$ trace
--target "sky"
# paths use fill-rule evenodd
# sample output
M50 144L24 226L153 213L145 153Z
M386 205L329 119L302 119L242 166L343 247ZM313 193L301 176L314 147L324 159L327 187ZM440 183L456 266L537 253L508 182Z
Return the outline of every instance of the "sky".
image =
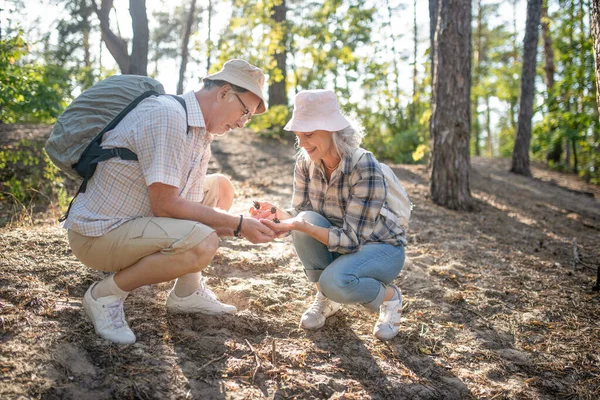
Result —
M54 22L65 11L51 0L22 0L24 7L23 19L22 23L25 30L32 29L32 35L39 37L53 26ZM395 13L392 27L395 35L399 38L397 42L399 54L412 54L412 36L413 0L389 0L392 5L400 3L405 3L404 10ZM417 21L419 33L419 52L422 58L429 45L429 31L428 0L417 0ZM162 82L168 92L174 93L177 85L179 65L179 60L166 60L160 62L157 79ZM218 41L218 33L225 28L231 12L230 1L212 0L217 3L216 14L213 18L213 42ZM117 11L119 26L124 37L131 37L131 22L128 8L129 0L115 0L115 7ZM190 68L184 91L198 89L200 80L206 73L205 66ZM172 7L172 1L164 0L146 0L148 16L152 24L152 12L167 7ZM501 15L497 23L512 23L513 16L511 1L504 0L501 6ZM526 10L526 0L518 0L517 27L524 29ZM116 68L116 64L105 46L102 50L102 63L105 68ZM410 60L406 60L399 63L401 70L401 76L412 76ZM202 23L198 33L198 40L203 43L207 38L207 27ZM405 91L410 92L411 79L403 80L406 87L402 87ZM0 12L0 21L9 16L6 11ZM208 0L199 0L199 5L204 6L208 5ZM423 73L422 63L418 63L420 72ZM100 53L99 48L94 51L96 56ZM153 71L154 67L149 65L149 73ZM99 43L98 39L91 38L94 42ZM477 12L474 5L473 14Z

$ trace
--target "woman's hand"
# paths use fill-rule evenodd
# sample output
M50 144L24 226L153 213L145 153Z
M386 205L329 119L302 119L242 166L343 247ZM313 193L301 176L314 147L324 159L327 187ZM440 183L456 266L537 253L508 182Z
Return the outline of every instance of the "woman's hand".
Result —
M290 214L277 208L276 206L269 202L262 202L254 201L252 206L249 210L249 215L254 218L259 219L266 219L270 221L279 221L290 218L291 216Z
M283 220L278 223L268 219L261 219L260 222L261 222L271 229L276 232L288 232L293 230L297 230L301 231L307 224L303 218L299 216L292 218L288 218Z

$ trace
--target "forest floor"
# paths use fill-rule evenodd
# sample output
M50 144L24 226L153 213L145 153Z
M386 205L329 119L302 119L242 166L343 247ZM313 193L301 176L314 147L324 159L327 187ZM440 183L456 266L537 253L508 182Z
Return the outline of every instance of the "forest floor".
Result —
M423 165L393 165L415 206L409 229L406 265L396 282L405 294L400 334L387 344L372 337L372 329L377 317L358 306L344 306L320 331L308 332L297 327L301 314L312 301L314 292L304 275L289 238L255 246L245 240L224 239L214 261L204 274L221 300L238 306L237 316L167 315L164 305L171 283L140 288L131 294L125 304L126 316L138 339L134 345L118 346L98 338L82 310L81 299L89 285L105 276L78 263L69 248L65 233L48 214L33 215L33 223L11 222L0 227L0 399L40 398L45 399L257 399L600 399L600 294L592 291L600 258L600 188L586 184L574 175L556 173L534 165L532 179L507 173L510 160L473 158L469 185L480 210L472 213L455 212L435 205L429 199L429 176ZM283 207L290 205L294 151L293 141L260 138L249 132L233 132L214 142L210 170L230 175L239 196L232 211L245 213L254 199L267 199ZM43 141L49 127L16 126L2 133L4 143L26 136ZM575 251L581 262L574 265Z

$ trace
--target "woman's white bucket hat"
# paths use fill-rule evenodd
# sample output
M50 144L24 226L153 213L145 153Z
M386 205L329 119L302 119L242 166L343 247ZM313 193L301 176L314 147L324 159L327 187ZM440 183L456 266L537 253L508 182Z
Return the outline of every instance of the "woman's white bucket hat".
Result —
M334 91L318 89L319 90L307 90L299 92L295 97L293 114L291 119L284 128L284 130L298 132L310 132L318 130L323 130L332 132L342 130L352 124L341 114Z

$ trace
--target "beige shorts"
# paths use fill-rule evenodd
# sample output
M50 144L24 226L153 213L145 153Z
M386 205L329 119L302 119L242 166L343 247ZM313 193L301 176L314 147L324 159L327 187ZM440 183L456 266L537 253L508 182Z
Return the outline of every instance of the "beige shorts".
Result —
M117 272L132 265L141 259L154 253L175 254L184 252L196 246L214 232L213 228L195 221L157 217L142 217L126 222L115 229L100 237L89 237L81 235L68 229L68 238L73 253L82 263L91 268L102 271L111 272ZM202 204L212 207L216 207L219 197L218 175L208 175L204 184L205 195Z

